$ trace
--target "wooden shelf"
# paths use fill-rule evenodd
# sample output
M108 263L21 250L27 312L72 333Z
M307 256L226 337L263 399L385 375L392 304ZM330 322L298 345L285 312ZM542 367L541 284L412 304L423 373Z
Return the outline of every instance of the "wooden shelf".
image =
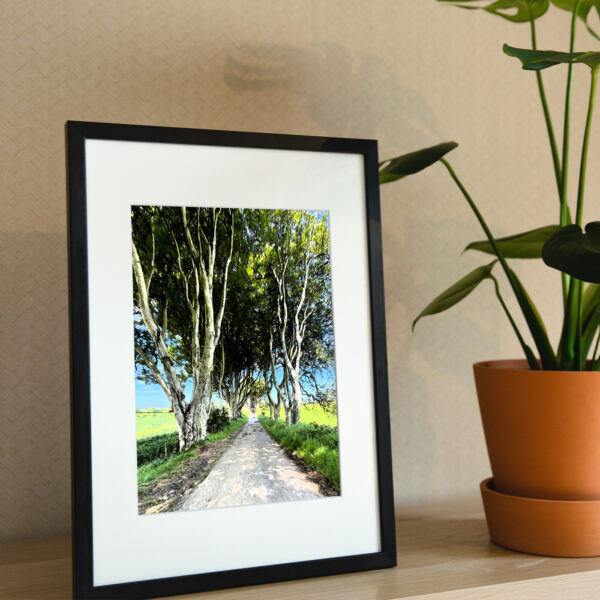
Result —
M289 600L346 599L408 600L519 599L538 600L588 599L600 589L600 558L572 559L549 558L510 552L490 543L480 500L474 499L397 506L398 568L205 593L176 597L203 600L223 599L234 600L265 600L285 598ZM0 543L0 600L67 600L71 592L70 538L55 538Z

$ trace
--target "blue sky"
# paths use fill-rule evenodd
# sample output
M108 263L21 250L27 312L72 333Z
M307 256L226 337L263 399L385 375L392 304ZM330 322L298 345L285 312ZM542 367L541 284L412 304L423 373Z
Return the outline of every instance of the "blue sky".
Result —
M169 403L162 389L157 384L146 384L142 382L136 377L135 389L136 401L136 409L157 408L170 408ZM190 388L192 386L186 386ZM189 393L187 389L185 391Z
M169 403L161 387L156 384L146 384L136 377L135 385L136 405L136 409L159 408L170 408ZM317 378L319 386L325 385L329 384L335 380L335 370L332 368L327 371L322 372ZM192 383L190 379L185 386L185 397L189 400L192 390ZM280 372L278 377L281 378Z

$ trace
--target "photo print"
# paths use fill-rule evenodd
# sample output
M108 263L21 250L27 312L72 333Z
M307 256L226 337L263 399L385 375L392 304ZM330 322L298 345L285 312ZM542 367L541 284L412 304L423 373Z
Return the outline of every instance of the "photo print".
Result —
M131 207L135 365L138 502L139 515L315 499L340 495L340 477L328 211L215 208L135 205Z

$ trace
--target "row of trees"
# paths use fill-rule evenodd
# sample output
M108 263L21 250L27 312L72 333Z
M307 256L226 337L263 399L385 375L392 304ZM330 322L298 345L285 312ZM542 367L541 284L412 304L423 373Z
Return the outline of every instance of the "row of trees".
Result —
M331 403L335 398L329 233L326 213L295 210L267 210L134 206L132 210L132 249L134 284L134 320L135 354L138 378L161 386L174 413L178 428L180 450L186 450L205 437L207 421L215 399L228 405L232 419L239 417L245 404L264 397L271 403L273 414L278 416L283 408L288 423L297 424L303 400ZM184 393L186 382L191 382L192 390L188 399Z

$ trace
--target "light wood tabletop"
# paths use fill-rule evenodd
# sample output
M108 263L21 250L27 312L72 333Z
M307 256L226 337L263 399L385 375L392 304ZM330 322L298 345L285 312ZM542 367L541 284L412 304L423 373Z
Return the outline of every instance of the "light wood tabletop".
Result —
M600 558L570 559L551 558L515 553L492 544L489 540L480 500L475 498L425 504L421 503L397 506L398 564L397 568L180 596L187 599L275 600L360 599L384 600L401 599L439 600L479 599L576 600L600 597ZM67 600L71 595L70 537L13 541L0 544L0 600Z

